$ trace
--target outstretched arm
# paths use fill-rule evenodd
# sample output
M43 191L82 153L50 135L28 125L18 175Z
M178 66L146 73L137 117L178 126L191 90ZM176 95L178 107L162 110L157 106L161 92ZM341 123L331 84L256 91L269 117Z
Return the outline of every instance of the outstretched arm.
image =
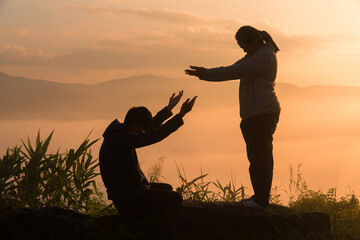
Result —
M194 99L187 99L183 104L179 113L172 118L164 124L163 124L154 130L147 133L137 134L132 133L122 138L121 143L129 146L133 148L138 148L149 145L153 144L162 140L174 132L181 126L184 124L182 119L187 113L191 111L194 105L195 101L197 97L192 98Z
M231 65L223 67L212 68L208 69L202 67L190 66L191 69L185 70L185 73L189 75L196 76L203 80L210 81L224 81L231 80L240 79L244 77L254 76L263 73L266 68L276 65L276 58L275 53L268 51L260 51L251 56L251 57L247 55L243 58Z
M176 131L177 129L183 125L183 121L180 115L178 114L165 123L161 125L155 129L148 132L139 134L133 133L131 133L126 136L122 136L120 141L119 144L127 146L133 148L138 148L150 145L159 142L167 137L172 133Z
M190 66L190 69L185 69L185 73L191 76L195 76L202 80L211 81L223 81L239 79L239 77L228 70L232 65L231 66L225 67L214 68L206 69L208 68L194 66Z

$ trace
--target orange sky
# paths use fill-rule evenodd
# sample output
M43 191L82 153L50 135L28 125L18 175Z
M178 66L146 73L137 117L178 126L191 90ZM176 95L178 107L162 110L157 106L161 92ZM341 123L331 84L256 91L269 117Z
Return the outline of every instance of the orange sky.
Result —
M270 33L281 50L278 54L279 68L277 81L295 84L299 86L320 85L337 85L360 86L360 0L354 0L222 0L184 0L180 1L166 0L0 0L0 71L13 76L21 76L70 83L96 83L135 75L150 74L186 78L183 71L189 64L210 67L231 64L243 56L234 39L235 32L241 25L250 25ZM289 166L302 163L304 176L315 188L342 187L341 195L348 193L347 184L353 189L360 188L358 173L359 145L359 105L341 103L335 108L332 104L322 111L311 109L312 101L305 102L301 99L297 106L283 100L281 120L275 138L275 152L276 160L274 181L276 185L288 184ZM201 169L222 181L229 181L230 171L237 176L238 182L250 186L247 170L248 165L241 133L238 127L239 121L236 89L233 94L235 100L229 108L217 109L207 109L199 96L197 105L182 129L168 140L138 152L145 169L159 157L167 157L164 174L172 185L177 181L174 162L183 163L187 169L191 169L194 178ZM76 147L93 128L93 138L101 138L102 131L112 119L91 120L83 122L19 121L2 122L0 128L1 136L0 141L3 148L19 143L19 139L28 135L33 138L40 127L47 133L54 129L59 136L53 143L54 149ZM215 116L208 125L202 123L204 116ZM196 129L196 138L188 140ZM225 165L219 165L219 160L226 161ZM222 147L215 151L219 143ZM229 85L219 84L223 88ZM203 146L196 146L199 141ZM145 161L146 156L152 160Z
M250 25L266 30L271 34L281 50L278 55L279 63L278 81L294 83L301 86L317 84L332 85L353 85L360 86L360 39L360 0L271 0L247 1L227 0L223 1L185 0L181 1L155 0L56 0L52 1L40 0L1 0L0 5L0 71L13 75L67 82L95 83L117 78L150 73L170 77L184 76L183 71L189 64L209 66L208 67L231 64L243 55L234 40L234 34L241 25Z

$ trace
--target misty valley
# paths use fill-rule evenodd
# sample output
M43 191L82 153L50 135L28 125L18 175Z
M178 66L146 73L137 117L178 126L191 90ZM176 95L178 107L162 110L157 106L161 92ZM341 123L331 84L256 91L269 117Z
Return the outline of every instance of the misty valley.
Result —
M9 76L1 72L0 77L0 132L0 153L3 154L7 147L21 144L20 139L34 139L39 129L44 136L55 130L53 140L49 149L55 151L60 147L64 150L72 148L77 145L91 132L90 138L95 139L100 138L107 125L116 118L122 121L126 112L130 107L145 105L154 113L164 107L168 98L172 93L183 89L185 97L197 95L198 99L191 116L186 117L184 128L170 136L168 140L149 148L139 149L139 155L145 170L161 158L164 163L163 175L173 186L178 184L176 164L182 164L189 175L196 176L202 171L208 173L210 178L228 181L233 174L239 184L250 185L245 148L239 126L240 121L238 105L238 81L205 84L204 82L147 75L109 81L94 85L76 84L67 84ZM302 163L302 172L310 187L315 189L337 187L340 195L349 193L349 189L356 191L360 186L360 180L356 171L360 166L359 160L360 128L358 124L360 117L360 87L322 86L299 87L288 83L278 83L275 87L282 109L274 143L275 166L274 185L284 186L288 183L290 166L296 167ZM94 147L94 153L96 157L102 139Z

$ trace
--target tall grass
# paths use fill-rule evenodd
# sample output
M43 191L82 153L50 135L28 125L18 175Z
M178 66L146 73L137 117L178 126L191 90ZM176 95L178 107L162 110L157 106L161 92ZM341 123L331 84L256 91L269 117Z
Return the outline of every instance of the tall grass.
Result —
M28 138L26 143L22 140L22 146L17 146L7 149L5 154L0 160L0 206L24 207L37 208L48 206L57 206L82 211L88 210L88 204L91 200L91 196L98 193L94 178L98 175L95 171L98 165L97 160L93 159L90 147L99 140L90 141L88 136L76 150L72 149L63 153L47 153L53 132L43 141L41 140L40 131L39 130L34 144Z
M227 202L238 201L243 199L248 196L245 193L245 188L242 184L240 187L237 187L234 179L232 176L230 181L226 184L221 184L219 180L214 181L216 182L204 180L209 174L202 174L202 170L200 176L190 180L187 178L185 170L182 165L181 169L177 166L178 175L180 182L180 186L175 190L180 193L181 193L184 199L200 201L208 202L219 201L223 201Z
M331 239L341 239L345 240L354 239L360 239L360 207L358 199L353 192L339 198L337 197L336 188L331 188L326 192L310 190L303 191L296 200L292 200L289 204L290 208L303 211L314 211L321 212L329 214L331 221Z
M301 164L298 164L296 175L290 166L290 180L287 188L281 188L274 186L271 191L270 202L275 204L279 204L281 195L279 192L280 190L288 196L288 205L290 209L302 211L315 211L329 214L331 221L331 232L327 239L332 240L360 240L360 203L354 192L351 192L345 196L338 197L336 188L330 188L326 192L310 190L302 176L301 171ZM248 189L242 185L238 189L235 184L233 178L225 185L221 184L217 179L214 183L206 180L207 174L200 173L200 176L190 180L186 176L184 168L181 169L177 166L180 182L180 186L176 190L181 193L185 199L203 201L238 201L249 195L245 190Z
M75 210L86 213L92 216L98 216L118 213L113 205L105 203L103 193L98 191L94 178L100 174L96 171L99 163L92 155L91 148L98 140L90 141L88 136L77 149L71 149L62 153L48 153L48 148L53 135L53 131L45 140L42 140L39 132L33 144L28 137L26 142L22 140L22 145L8 148L0 161L0 208L7 207L25 207L38 208L48 206L56 206ZM270 199L272 203L278 203L281 196L280 190L288 196L288 205L291 209L305 211L320 211L330 215L332 224L331 233L328 239L339 239L343 240L360 239L360 207L359 200L353 192L341 197L337 196L336 188L331 188L326 192L310 190L301 175L301 165L298 165L296 174L290 167L290 180L287 188L273 187ZM200 176L193 178L188 178L184 167L177 166L179 185L176 190L181 193L184 199L208 202L223 201L228 202L239 201L249 196L249 189L242 185L237 187L235 179L231 177L230 181L224 184L217 180L213 181L206 180L209 174L200 172ZM148 175L151 182L161 182L164 178L162 172L163 160L159 159L154 165L149 168Z

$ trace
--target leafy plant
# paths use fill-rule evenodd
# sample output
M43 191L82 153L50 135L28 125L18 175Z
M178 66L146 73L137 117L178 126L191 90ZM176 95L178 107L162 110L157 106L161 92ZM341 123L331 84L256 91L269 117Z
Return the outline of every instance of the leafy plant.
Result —
M223 185L217 180L214 182L204 181L208 174L202 174L202 170L200 175L190 181L187 178L184 168L182 166L182 172L177 165L178 176L180 180L180 187L177 188L177 192L181 193L184 199L194 200L201 201L209 202L218 201L224 201L229 202L234 201L238 201L246 197L245 191L245 187L243 185L237 189L234 179L232 178L227 185ZM213 190L209 189L213 185Z
M190 181L187 178L184 168L182 167L183 172L182 174L178 166L175 167L177 167L178 175L180 181L180 185L181 186L176 189L177 192L181 193L184 199L200 201L205 201L207 202L214 201L215 197L215 194L211 191L209 190L209 186L212 182L205 182L204 179L208 174L202 174L198 177L195 178Z
M358 227L360 223L360 208L359 201L356 197L354 193L349 194L337 200L336 193L336 188L330 188L325 194L319 190L318 191L308 190L302 193L297 200L290 202L290 208L303 211L312 211L323 212L329 214L331 221L332 226L331 231L332 235L334 239L360 239L360 230Z
M163 180L164 178L162 175L162 170L164 162L164 157L161 157L157 159L157 160L154 164L150 166L148 170L148 174L150 182L156 183L160 183L162 178Z
M302 164L299 164L297 168L296 179L294 176L293 168L291 165L289 170L290 174L290 179L288 187L288 189L284 189L284 192L287 193L289 199L289 203L300 197L309 190L308 189L306 182L302 177L301 170Z
M217 188L218 190L216 194L219 198L218 199L222 201L231 202L239 201L245 198L246 197L245 192L245 188L242 184L239 188L236 187L235 182L233 178L231 178L231 180L227 185L223 186L221 184L217 179L215 183L214 181L213 183Z
M98 166L97 159L93 159L91 148L98 140L90 141L88 136L76 150L71 149L62 153L48 153L48 148L53 135L53 131L43 142L39 131L34 144L28 138L26 143L22 140L22 146L9 148L0 160L0 208L5 206L38 208L48 206L56 206L80 211L95 217L118 213L113 204L106 204L102 193L98 191L94 178L100 174L96 172ZM293 173L292 166L290 170L290 182L286 189L281 189L289 196L289 207L294 210L323 212L329 214L331 218L331 234L326 239L339 239L343 240L354 239L360 239L360 207L359 200L353 192L343 197L338 198L336 188L331 188L326 192L309 190L305 181L302 177L300 164L297 169L297 174ZM181 170L176 165L180 184L177 190L186 199L209 202L214 201L239 201L247 196L244 185L237 188L233 177L226 185L217 180L214 182L205 180L209 176L200 172L200 176L188 180L183 165ZM152 182L160 181L163 163L161 158L149 169L148 173ZM279 203L280 194L278 186L273 186L270 202ZM124 224L124 232L129 232Z
M4 157L0 159L0 184L1 194L0 199L2 204L17 207L25 207L38 208L46 206L56 206L74 209L74 210L85 211L88 209L87 204L90 200L93 193L98 194L94 178L100 174L95 172L98 166L97 159L93 160L90 147L99 140L91 141L87 137L76 151L72 149L62 154L58 152L48 154L47 152L53 133L48 136L45 141L41 141L40 130L33 145L28 137L26 144L23 140L21 147L8 148ZM23 147L24 151L20 148Z
M16 199L16 181L15 176L19 175L22 171L21 166L25 158L19 154L21 154L19 147L15 147L11 149L7 149L6 153L0 161L0 205L1 206L11 205L15 203Z

